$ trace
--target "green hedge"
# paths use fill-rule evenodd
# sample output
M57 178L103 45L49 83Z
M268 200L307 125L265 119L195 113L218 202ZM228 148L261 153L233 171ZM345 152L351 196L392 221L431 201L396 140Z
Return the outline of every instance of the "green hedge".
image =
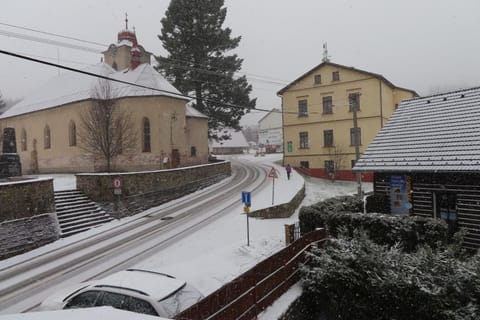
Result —
M381 246L372 242L364 233L355 238L347 238L331 239L323 249L314 249L310 254L310 263L302 268L303 296L309 297L303 304L311 304L312 310L318 310L320 306L326 314L326 319L378 320L389 319L405 320L430 319L440 320L478 319L480 299L480 257L476 255L465 260L457 259L452 250L434 250L425 246L412 253L404 253L398 247ZM309 305L304 305L303 309L308 309Z
M331 236L336 237L343 232L352 237L355 230L365 230L376 244L392 246L400 242L406 252L415 250L420 245L427 244L433 248L447 244L448 240L448 226L443 220L414 216L400 217L389 215L374 213L363 213L363 202L355 197L339 197L337 198L332 198L308 207L302 207L299 214L301 233L303 234L321 227L325 227Z

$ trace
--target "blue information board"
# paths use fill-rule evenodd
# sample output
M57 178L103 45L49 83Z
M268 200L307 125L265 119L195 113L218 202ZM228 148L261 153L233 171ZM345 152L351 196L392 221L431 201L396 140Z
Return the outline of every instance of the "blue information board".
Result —
M244 191L242 193L242 202L245 206L250 207L251 205L251 196L250 192Z

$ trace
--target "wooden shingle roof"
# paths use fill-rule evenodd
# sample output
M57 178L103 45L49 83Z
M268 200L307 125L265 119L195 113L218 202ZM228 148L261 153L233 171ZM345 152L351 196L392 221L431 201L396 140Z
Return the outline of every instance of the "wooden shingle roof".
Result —
M386 172L439 172L480 171L480 87L474 88L425 97L411 99L403 101L387 123L378 134L354 167L353 171Z

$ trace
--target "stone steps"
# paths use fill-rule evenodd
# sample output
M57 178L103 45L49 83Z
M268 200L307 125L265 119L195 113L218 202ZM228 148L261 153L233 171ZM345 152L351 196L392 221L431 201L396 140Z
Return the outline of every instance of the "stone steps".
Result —
M60 227L62 237L66 237L77 233L82 232L111 221L114 219L93 201L89 200L87 196L78 190L65 190L63 191L55 191L55 204L57 217Z

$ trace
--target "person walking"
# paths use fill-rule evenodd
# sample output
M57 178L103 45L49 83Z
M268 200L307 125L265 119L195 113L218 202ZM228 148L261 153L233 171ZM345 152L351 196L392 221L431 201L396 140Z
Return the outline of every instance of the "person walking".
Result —
M290 165L288 164L287 163L286 170L288 180L290 180L290 177L292 169Z

